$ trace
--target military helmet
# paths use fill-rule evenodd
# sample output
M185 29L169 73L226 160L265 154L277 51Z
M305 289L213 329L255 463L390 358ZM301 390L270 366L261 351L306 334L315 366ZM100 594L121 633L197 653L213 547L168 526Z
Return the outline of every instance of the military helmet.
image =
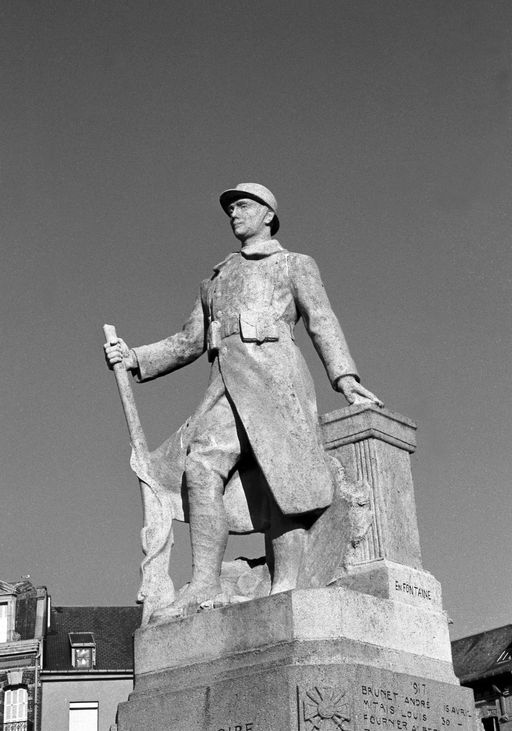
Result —
M270 190L264 186L256 183L243 183L237 185L235 188L226 190L220 195L220 204L227 214L229 205L234 201L243 198L250 198L269 207L275 214L270 226L270 231L272 236L276 234L279 228L280 223L277 214L277 202L274 196Z

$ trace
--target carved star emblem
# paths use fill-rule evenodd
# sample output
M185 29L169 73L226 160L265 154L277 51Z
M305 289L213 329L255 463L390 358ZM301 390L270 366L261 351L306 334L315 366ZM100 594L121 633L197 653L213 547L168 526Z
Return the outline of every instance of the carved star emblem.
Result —
M343 731L348 731L350 719L348 712L348 704L342 701L346 693L346 690L337 690L331 687L318 686L306 692L306 694L309 700L304 700L304 720L309 724L307 728L312 730L321 731L333 731L340 729Z

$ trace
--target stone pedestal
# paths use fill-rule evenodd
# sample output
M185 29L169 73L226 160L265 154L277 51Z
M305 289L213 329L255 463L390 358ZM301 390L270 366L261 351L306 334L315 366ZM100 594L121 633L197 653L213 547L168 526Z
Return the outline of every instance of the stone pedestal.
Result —
M437 610L442 607L441 587L434 577L422 568L420 547L410 457L416 447L416 426L411 420L388 410L369 405L348 407L322 416L321 423L326 449L336 456L351 473L367 481L370 486L373 522L365 538L354 551L349 565L339 565L338 584L363 592Z
M188 618L137 631L135 639L136 687L128 702L118 708L118 731L222 731L298 731L318 729L330 730L381 731L378 726L399 731L443 731L447 725L474 731L473 692L459 687L453 672L445 613L334 586L322 589L298 590L229 607L203 612Z
M372 507L374 515L373 523L365 539L358 547L353 559L355 564L365 565L369 562L385 559L416 568L421 568L421 555L410 461L410 455L416 448L416 426L412 421L396 413L370 405L358 405L345 408L323 415L320 420L325 448L339 459L357 477L366 479L371 488Z
M452 731L476 731L472 691L460 687L453 671L447 619L442 607L440 584L422 567L409 458L415 447L415 424L402 416L370 406L351 407L323 415L321 422L326 446L352 472L370 483L374 519L366 539L354 550L349 566L339 564L339 577L325 588L302 588L232 606L201 612L189 617L138 630L135 637L135 688L128 701L118 707L118 731L336 731Z

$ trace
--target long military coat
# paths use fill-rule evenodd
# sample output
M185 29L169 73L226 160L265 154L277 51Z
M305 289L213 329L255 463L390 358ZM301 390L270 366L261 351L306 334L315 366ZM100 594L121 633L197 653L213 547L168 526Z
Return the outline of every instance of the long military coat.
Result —
M314 385L306 364L294 340L294 327L301 317L333 385L341 375L358 375L338 321L331 308L316 264L311 257L286 251L275 239L256 245L249 245L241 251L230 255L214 268L214 276L202 282L200 292L192 313L181 332L156 343L134 349L139 363L139 380L144 381L167 374L195 360L208 349L210 336L211 380L221 378L243 424L257 462L278 505L285 514L299 514L326 507L332 500L332 479L320 438ZM193 418L187 426L187 440L193 441ZM205 407L200 404L197 414Z

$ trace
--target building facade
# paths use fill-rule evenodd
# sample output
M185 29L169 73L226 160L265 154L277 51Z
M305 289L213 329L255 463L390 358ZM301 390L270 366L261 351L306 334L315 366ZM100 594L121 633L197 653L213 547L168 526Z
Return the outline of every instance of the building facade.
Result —
M472 688L474 692L476 708L485 731L512 731L512 625L505 626L456 640L452 642L452 652L455 672L463 686Z
M141 620L141 608L137 606L127 607L53 607L50 612L48 629L45 641L44 665L41 672L42 694L41 718L43 731L108 731L114 723L118 704L126 700L133 687L133 634Z
M0 581L0 718L2 722L2 731L41 731L41 688L40 677L43 654L43 644L47 626L48 606L48 595L45 587L35 587L27 577L15 582Z
M140 606L122 607L52 607L46 587L35 587L27 577L17 582L0 582L0 731L108 731L115 722L118 703L126 700L133 687L133 633L142 620Z

